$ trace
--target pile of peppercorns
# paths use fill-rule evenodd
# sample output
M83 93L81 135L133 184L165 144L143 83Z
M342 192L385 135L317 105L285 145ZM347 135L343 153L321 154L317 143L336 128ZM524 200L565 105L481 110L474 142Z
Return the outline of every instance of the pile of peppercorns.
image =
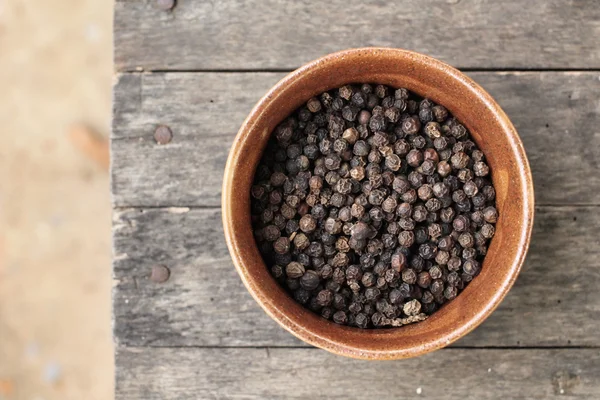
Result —
M297 301L320 315L337 323L361 328L399 326L423 320L446 302L453 299L480 271L489 241L494 235L498 213L494 206L495 194L483 152L469 138L469 131L442 106L421 98L403 88L395 90L383 85L362 84L345 86L313 98L276 127L257 169L251 192L252 223L258 247L273 276Z

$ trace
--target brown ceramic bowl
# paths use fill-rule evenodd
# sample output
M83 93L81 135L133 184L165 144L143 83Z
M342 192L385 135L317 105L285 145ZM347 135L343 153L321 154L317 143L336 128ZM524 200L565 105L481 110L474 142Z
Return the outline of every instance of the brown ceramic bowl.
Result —
M531 174L522 143L509 119L488 93L464 74L444 63L421 54L403 50L379 48L365 48L338 52L316 60L291 73L274 86L257 104L244 122L231 149L225 171L222 202L225 236L234 263L247 289L266 312L283 327L303 341L340 355L365 359L396 359L417 356L446 346L465 335L485 320L499 304L513 284L521 268L529 243L534 211L534 199ZM250 215L250 189L256 167L271 133L282 120L313 96L345 84L364 82L383 84L398 88L403 87L444 106L469 129L474 139L485 154L492 170L492 179L496 189L499 214L496 231L480 273L457 298L447 304L425 321L398 328L365 330L337 325L320 317L294 301L271 276L260 255L253 237Z

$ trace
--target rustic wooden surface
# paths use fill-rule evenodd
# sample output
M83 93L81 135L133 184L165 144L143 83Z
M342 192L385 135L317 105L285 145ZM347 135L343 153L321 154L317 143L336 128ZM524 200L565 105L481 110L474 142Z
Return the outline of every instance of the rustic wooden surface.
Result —
M600 8L595 0L449 0L391 1L371 0L356 1L340 0L316 1L255 0L200 1L182 0L172 12L162 12L157 9L153 0L117 0L115 24L115 61L119 70L134 70L139 67L146 70L283 69L296 68L307 61L328 53L347 48L369 46L399 47L426 53L462 68L538 68L599 68Z
M346 359L315 349L261 348L191 348L145 348L119 349L117 355L117 398L154 400L165 399L322 399L346 399L350 398L392 400L401 399L474 399L478 400L507 399L545 399L557 397L597 400L600 392L600 350L533 349L528 351L499 349L444 349L432 354L409 360L386 362L374 362Z
M275 323L259 308L243 286L230 260L223 236L219 209L156 208L119 210L115 212L114 228L116 289L114 298L115 334L119 344L129 346L298 346L303 345ZM478 329L458 342L456 346L483 347L516 346L600 346L600 335L590 333L600 331L599 309L600 293L595 287L600 280L600 237L589 237L600 225L598 207L551 206L538 208L529 256L515 286L496 312ZM168 282L159 285L147 279L150 270L155 263L169 265L172 275Z
M171 73L131 74L122 74L114 90L123 107L115 110L112 187L115 205L120 207L135 206L220 206L221 180L229 148L240 125L258 99L285 74L279 73ZM510 117L523 140L533 173L537 204L598 204L600 185L600 136L598 132L600 72L470 72L470 76L491 93ZM157 124L168 124L174 132L173 141L167 145L158 145L152 137Z
M161 11L154 0L117 0L115 18L115 59L117 67L112 138L112 173L114 260L114 327L117 357L117 399L200 399L363 398L367 387L372 398L497 399L600 398L600 179L600 8L595 0L519 0L373 1L284 2L280 0L179 1L172 11ZM483 325L451 347L416 359L393 362L363 362L334 356L298 341L267 317L245 290L232 265L223 238L219 209L221 181L228 149L239 126L251 107L285 72L330 51L367 45L394 46L422 51L463 69L494 96L514 123L524 143L533 170L537 210L531 246L522 274L502 305ZM174 135L170 144L158 146L152 137L158 124L168 124ZM153 265L169 266L172 277L163 284L148 280Z

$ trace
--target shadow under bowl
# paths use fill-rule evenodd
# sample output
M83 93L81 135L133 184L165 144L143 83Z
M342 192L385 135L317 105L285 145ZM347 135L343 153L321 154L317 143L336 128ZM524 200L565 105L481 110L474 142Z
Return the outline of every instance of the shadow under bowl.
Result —
M301 340L337 354L360 359L397 359L417 356L446 346L465 335L485 320L499 304L513 284L521 268L529 243L533 223L534 199L531 174L522 143L509 119L488 93L461 72L433 58L415 52L385 48L364 48L338 52L316 60L291 73L274 86L255 106L239 130L231 149L225 171L222 201L223 221L226 240L234 263L246 287L263 309L282 326ZM469 129L474 140L484 153L492 171L492 179L496 192L496 204L499 214L495 235L491 242L480 273L459 295L423 322L396 328L367 330L339 325L325 319L305 308L290 297L271 275L256 246L250 219L250 190L256 169L268 140L275 127L311 97L346 84L364 82L383 84L397 88L402 87L444 106Z

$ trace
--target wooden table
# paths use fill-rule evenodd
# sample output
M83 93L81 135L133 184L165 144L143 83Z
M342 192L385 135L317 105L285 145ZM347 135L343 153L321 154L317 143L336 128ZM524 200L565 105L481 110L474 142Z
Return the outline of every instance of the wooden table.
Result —
M117 399L297 399L338 398L543 399L561 396L600 400L600 4L594 0L462 0L380 1L182 0L171 10L161 9L154 0L116 0L115 59L117 69L112 140L112 189L114 213L114 332L116 344ZM371 45L407 48L429 54L462 69L495 97L518 129L532 166L536 193L536 220L531 246L522 274L504 302L482 326L450 347L416 359L392 362L357 361L335 356L298 341L269 318L250 297L234 270L224 241L219 209L223 168L234 135L255 102L287 72L312 59L339 49ZM158 144L154 137L156 126L169 125L174 137L168 144ZM148 278L156 264L170 268L170 278L163 283Z

